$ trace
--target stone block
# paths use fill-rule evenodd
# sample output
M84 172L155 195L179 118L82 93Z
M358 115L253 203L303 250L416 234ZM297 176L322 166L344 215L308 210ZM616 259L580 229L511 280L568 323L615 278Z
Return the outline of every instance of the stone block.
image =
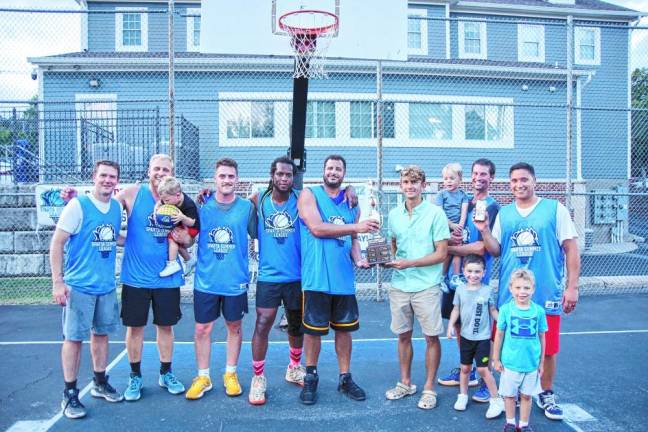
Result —
M5 277L20 276L42 276L47 275L45 265L46 256L42 254L28 254L16 255L13 254L9 255L0 255L0 275Z
M11 232L0 232L0 253L14 253L14 234Z
M0 218L0 231L29 231L37 229L37 217L35 208L8 208L2 210L3 215Z
M14 249L16 253L34 253L38 252L47 253L49 249L49 246L53 233L52 231L37 231L39 232L30 231L28 232L14 232Z

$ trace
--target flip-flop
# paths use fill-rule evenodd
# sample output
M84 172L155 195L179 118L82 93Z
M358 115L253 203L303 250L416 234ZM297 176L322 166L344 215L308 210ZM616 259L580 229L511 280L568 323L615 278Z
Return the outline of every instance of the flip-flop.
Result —
M426 409L426 410L435 408L437 404L437 393L433 391L429 390L423 390L421 397L418 402L418 407L422 409Z

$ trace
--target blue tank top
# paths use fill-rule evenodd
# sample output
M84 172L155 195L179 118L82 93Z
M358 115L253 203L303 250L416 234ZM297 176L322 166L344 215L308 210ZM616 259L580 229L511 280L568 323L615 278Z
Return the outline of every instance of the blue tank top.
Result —
M80 204L83 216L81 227L78 233L71 235L66 245L66 256L64 276L65 283L75 290L89 295L102 295L113 291L116 287L115 267L116 255L116 246L121 223L120 204L114 199L110 200L109 212L103 214L87 196L79 196L78 200Z
M271 193L264 194L259 196L258 211L259 272L258 280L263 282L282 283L294 282L301 280L300 227L298 222L297 193L291 192L288 201L280 205L273 203Z
M128 224L124 255L122 265L121 282L133 287L154 289L161 288L177 288L185 284L183 272L179 272L167 277L159 277L159 273L165 266L168 256L168 245L167 236L173 227L159 225L155 219L153 213L155 201L148 185L141 185L139 189L128 220Z
M236 197L231 207L226 211L220 208L213 194L201 208L199 214L201 223L198 244L197 261L194 289L198 291L217 295L234 296L245 293L250 277L249 273L248 244L248 226L252 205L251 201Z
M355 294L355 288L353 262L351 256L352 236L348 235L340 238L319 238L312 235L305 223L300 219L301 238L302 288L306 291L315 291L338 295L350 295ZM348 204L340 199L333 199L328 196L322 186L317 186L310 189L314 195L322 221L335 224L355 224L358 208L351 209Z
M511 273L516 269L523 268L533 271L535 277L535 291L533 297L533 301L543 307L548 315L559 315L561 311L561 304L563 288L564 260L564 255L556 235L557 215L557 201L550 199L541 199L531 213L526 218L520 215L514 203L504 206L500 211L501 241L500 272L498 300L498 308L510 300L511 296L508 286Z

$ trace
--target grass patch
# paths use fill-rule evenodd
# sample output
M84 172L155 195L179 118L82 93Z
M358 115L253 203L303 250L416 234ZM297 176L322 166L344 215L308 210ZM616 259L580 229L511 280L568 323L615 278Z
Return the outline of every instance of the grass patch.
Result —
M17 278L0 278L0 304L8 305L23 304L48 304L52 302L51 288L52 286L51 278L47 277L19 277Z

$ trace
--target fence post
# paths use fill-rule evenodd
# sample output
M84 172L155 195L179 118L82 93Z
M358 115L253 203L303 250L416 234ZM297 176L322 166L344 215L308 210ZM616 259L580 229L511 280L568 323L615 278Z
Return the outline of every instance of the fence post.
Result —
M566 77L567 84L566 95L567 116L566 118L567 124L566 135L567 133L566 146L566 179L565 186L566 190L565 199L565 204L568 210L572 210L571 200L572 196L572 155L573 121L573 73L574 35L573 18L570 14L567 18L567 44L566 48L567 52Z
M377 61L376 80L376 94L377 98L376 107L376 126L377 148L376 162L378 195L382 199L383 184L383 116L382 89L383 85L382 68L382 61ZM382 285L382 269L380 265L375 267L376 271L376 300L381 301ZM382 210L379 206L378 210L382 215ZM379 199L379 204L383 200Z
M168 102L169 134L169 141L168 150L171 160L175 161L175 106L174 83L174 13L174 0L169 0L168 5L168 55L169 59L168 84Z

